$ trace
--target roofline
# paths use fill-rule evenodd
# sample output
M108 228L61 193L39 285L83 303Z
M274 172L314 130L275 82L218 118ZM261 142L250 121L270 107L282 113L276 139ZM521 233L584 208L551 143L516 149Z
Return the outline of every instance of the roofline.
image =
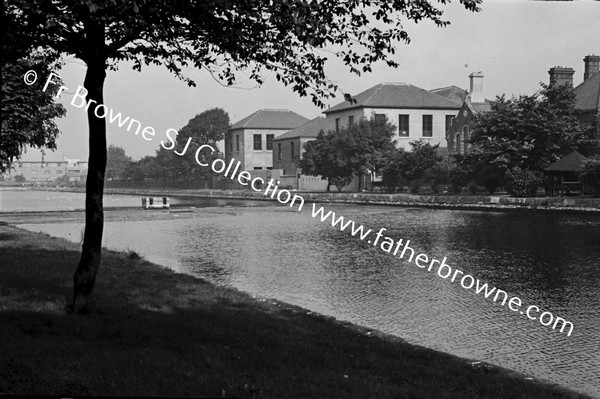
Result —
M456 88L467 93L469 92L467 90L462 88L455 85L449 85L451 86L442 87L429 90L428 91L432 92L436 91L443 90L455 87Z
M456 105L452 107L427 107L407 106L403 107L385 106L375 106L363 105L353 106L336 110L331 110L329 109L321 112L325 114L357 109L363 108L364 109L368 108L387 109L414 109L437 110L459 110L462 108L462 104L460 105Z
M295 128L283 127L238 127L236 128L230 128L229 127L228 132L232 131L241 130L284 130L288 131L293 129Z
M273 141L277 141L293 139L312 138L316 139L317 137L317 136L299 135L295 135L297 136L287 137L282 137L280 136L273 139ZM320 129L323 130L325 129Z
M299 139L305 136L300 136L286 137L281 138L281 136L273 139L272 141L280 141L284 140Z

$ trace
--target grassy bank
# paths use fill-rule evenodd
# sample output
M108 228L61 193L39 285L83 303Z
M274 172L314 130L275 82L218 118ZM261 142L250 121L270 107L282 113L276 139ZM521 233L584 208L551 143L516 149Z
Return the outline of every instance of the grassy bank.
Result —
M561 388L527 380L524 376L491 366L472 365L470 361L405 343L401 340L310 313L305 310L273 301L261 301L234 290L217 287L193 277L177 274L127 254L105 251L97 286L97 301L101 309L93 315L79 316L67 314L64 307L71 292L71 273L78 260L78 245L62 240L0 224L0 394L214 396L268 397L447 398L584 398Z

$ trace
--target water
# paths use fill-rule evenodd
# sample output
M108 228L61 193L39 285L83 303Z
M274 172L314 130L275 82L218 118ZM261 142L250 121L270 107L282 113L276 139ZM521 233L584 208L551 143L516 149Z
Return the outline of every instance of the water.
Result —
M114 221L106 224L105 245L111 248L135 250L154 262L228 286L232 286L257 295L275 298L313 310L400 336L411 342L464 357L481 360L520 371L532 377L548 380L594 396L600 396L600 264L600 217L589 215L533 214L336 205L326 204L326 208L361 223L374 230L387 227L386 236L411 240L414 249L439 259L447 257L448 264L521 298L526 305L534 304L572 322L575 327L571 337L543 326L461 287L416 267L312 218L309 204L300 214L285 207L213 207L176 216L169 220ZM80 239L81 223L58 224L29 224L24 227L58 236Z

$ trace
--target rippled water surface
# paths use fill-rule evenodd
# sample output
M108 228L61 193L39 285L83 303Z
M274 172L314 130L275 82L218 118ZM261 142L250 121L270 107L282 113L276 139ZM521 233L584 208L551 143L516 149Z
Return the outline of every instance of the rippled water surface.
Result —
M326 205L327 209L353 219L375 230L385 226L387 235L395 239L410 239L412 248L440 259L446 256L448 264L521 298L525 305L534 304L574 323L574 333L569 337L509 310L434 274L418 268L313 218L309 204L300 214L282 207L215 207L177 216L176 220L107 222L104 243L111 248L137 250L148 259L185 272L262 296L272 297L346 320L395 334L415 343L461 356L490 362L600 397L600 217L588 215L535 214L441 210L363 206ZM81 223L27 225L23 227L65 237L80 237Z

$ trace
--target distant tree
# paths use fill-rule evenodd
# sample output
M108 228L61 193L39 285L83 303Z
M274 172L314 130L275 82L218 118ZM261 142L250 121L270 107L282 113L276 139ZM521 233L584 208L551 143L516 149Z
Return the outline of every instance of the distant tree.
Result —
M217 150L217 142L223 139L229 127L229 116L222 108L214 108L203 112L190 119L188 123L176 133L172 131L169 139L159 148L156 161L159 168L164 167L165 174L172 178L190 181L195 180L209 180L214 174L211 168L200 166L196 160L196 152L201 145L208 144ZM203 149L198 158L204 158L204 163L209 163L219 155L216 151L212 154L209 149Z
M135 182L144 182L146 178L156 177L155 168L155 156L146 156L137 161L132 161L127 165L125 169L124 176L127 179L131 179Z
M263 70L273 71L276 78L302 96L310 94L314 103L323 107L323 99L330 97L338 87L325 76L325 67L332 48L350 70L357 74L370 71L373 63L381 61L390 66L398 66L393 59L396 42L409 42L409 36L402 26L408 21L430 20L442 27L449 23L442 19L443 12L428 1L401 1L355 0L344 2L336 0L310 1L218 0L196 1L172 0L133 0L122 2L107 0L5 0L4 29L19 34L18 42L33 48L40 46L80 58L88 65L84 85L87 91L86 100L104 104L103 91L107 67L116 68L118 61L129 60L137 70L151 63L163 66L193 86L194 82L182 74L182 68L189 64L206 69L223 82L233 85L241 71L258 83L263 83ZM86 183L86 221L81 257L74 276L73 310L77 312L86 312L92 308L93 290L100 263L103 228L103 191L107 156L105 120L95 115L96 105L87 108L89 127L89 170ZM468 10L476 11L481 0L459 0Z
M341 137L341 145L343 150L347 155L349 164L355 174L359 176L359 184L358 191L361 191L362 176L369 174L373 177L387 164L391 154L395 150L395 146L392 140L396 129L394 125L388 122L387 117L381 118L373 118L361 118L357 123L342 130L338 133Z
M388 187L393 188L406 184L416 187L421 183L427 171L435 167L441 161L441 157L436 153L440 145L432 145L420 139L409 143L411 147L411 151L407 151L402 148L397 149L392 153L389 161L383 169L383 184Z
M323 179L328 181L327 192L329 192L331 184L335 185L340 193L344 187L351 183L353 176L353 170L350 165L348 155L344 149L342 136L338 135L333 132L325 133L322 129L315 140L307 142L301 158L298 162L303 174L311 176L319 176Z
M113 145L109 145L107 153L107 158L106 179L122 179L125 177L125 173L128 166L132 161L132 157L128 156L123 148Z
M65 108L60 104L55 103L53 96L56 92L56 86L46 91L42 91L43 82L30 85L24 83L24 75L29 70L35 70L42 75L47 75L58 63L55 53L38 51L14 60L6 59L7 46L11 45L9 38L5 38L2 44L3 60L1 70L1 96L0 105L2 117L0 136L0 173L6 172L15 160L19 159L27 146L38 148L44 153L44 149L56 150L56 140L59 130L54 120L66 114Z
M477 115L474 131L471 140L471 151L465 161L471 164L471 169L479 170L484 164L494 168L496 174L507 172L516 167L523 170L539 171L574 150L578 150L586 155L598 148L598 140L591 127L581 123L577 117L575 109L575 96L572 88L567 85L555 85L547 86L542 83L542 90L532 95L525 95L508 99L502 96L491 102L491 111Z

